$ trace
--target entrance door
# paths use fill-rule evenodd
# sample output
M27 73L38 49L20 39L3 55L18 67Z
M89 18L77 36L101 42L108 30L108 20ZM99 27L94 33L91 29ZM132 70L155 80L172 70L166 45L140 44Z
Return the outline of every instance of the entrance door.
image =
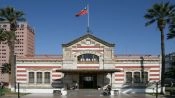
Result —
M97 75L91 74L82 74L81 76L80 74L79 81L80 84L79 85L79 88L88 89L92 89L97 88Z

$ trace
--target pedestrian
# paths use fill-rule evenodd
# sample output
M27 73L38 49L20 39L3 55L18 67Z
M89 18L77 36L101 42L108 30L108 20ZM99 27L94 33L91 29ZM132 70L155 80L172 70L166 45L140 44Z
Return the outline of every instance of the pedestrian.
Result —
M1 80L0 82L0 89L2 87Z
M75 83L75 87L77 90L78 86L78 82Z
M174 85L173 81L171 81L171 85L170 96L172 96L173 92L173 83Z
M4 84L5 83L1 82L0 83L1 86L0 86L2 90L4 88Z

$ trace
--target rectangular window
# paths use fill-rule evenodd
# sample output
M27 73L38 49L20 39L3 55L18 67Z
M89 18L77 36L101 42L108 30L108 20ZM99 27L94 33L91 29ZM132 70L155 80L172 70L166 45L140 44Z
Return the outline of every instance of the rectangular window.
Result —
M146 83L148 82L148 72L144 72L144 75L143 82Z
M42 83L42 72L37 72L37 83Z
M34 72L29 72L29 83L34 83Z
M50 72L45 72L44 75L44 83L50 83Z
M132 72L126 72L126 83L132 83Z
M134 83L140 83L140 72L134 72Z

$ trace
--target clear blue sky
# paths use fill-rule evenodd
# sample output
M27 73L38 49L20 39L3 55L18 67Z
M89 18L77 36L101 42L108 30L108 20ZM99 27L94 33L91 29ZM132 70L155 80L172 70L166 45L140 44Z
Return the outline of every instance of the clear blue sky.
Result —
M115 50L115 54L145 54L160 55L160 34L157 28L153 25L149 27L145 27L145 23L146 21L143 16L146 12L146 9L150 8L154 3L159 2L163 0L0 0L0 9L9 5L16 8L17 10L21 10L25 12L25 16L28 22L35 30L35 44L36 54L62 54L62 48L61 44L66 43L75 39L85 34L87 25L87 16L75 17L75 14L79 11L84 8L88 2L90 6L90 28L94 35L109 42L116 44ZM166 46L166 54L168 53L175 52L175 39L171 40L166 40L165 44ZM165 1L169 1L175 5L175 0L164 0Z

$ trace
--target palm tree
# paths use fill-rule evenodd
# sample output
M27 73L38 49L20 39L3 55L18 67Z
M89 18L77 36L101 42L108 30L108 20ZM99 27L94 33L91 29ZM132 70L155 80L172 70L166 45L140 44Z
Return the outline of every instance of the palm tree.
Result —
M172 21L173 17L175 17L175 5L171 5L168 1L167 3L158 3L154 4L151 8L147 10L146 14L144 16L146 20L147 18L148 22L147 21L145 25L148 26L156 22L161 35L161 57L162 55L161 61L162 65L161 70L161 93L163 94L164 81L165 65L165 52L164 37L164 28L165 30L166 26L170 26L170 22ZM169 28L168 30L170 30Z
M7 34L6 39L9 49L9 63L11 66L11 73L10 77L11 81L9 81L11 85L11 86L15 88L15 64L14 65L15 61L14 49L15 41L15 32L17 29L17 22L20 21L24 21L25 19L24 17L23 19L24 13L22 11L18 11L14 9L16 8L10 7L8 5L8 7L0 9L0 21L2 21L9 22L10 26L10 31L7 31Z
M6 34L4 30L0 28L0 42L3 41L7 40L6 39Z
M168 34L167 35L167 39L171 39L175 38L175 18L171 21L171 25L169 27L170 30Z
M7 73L7 74L11 74L11 65L7 63L3 63L5 64L2 64L1 70L2 74Z
M167 34L167 39L171 39L175 38L175 31L171 32Z

